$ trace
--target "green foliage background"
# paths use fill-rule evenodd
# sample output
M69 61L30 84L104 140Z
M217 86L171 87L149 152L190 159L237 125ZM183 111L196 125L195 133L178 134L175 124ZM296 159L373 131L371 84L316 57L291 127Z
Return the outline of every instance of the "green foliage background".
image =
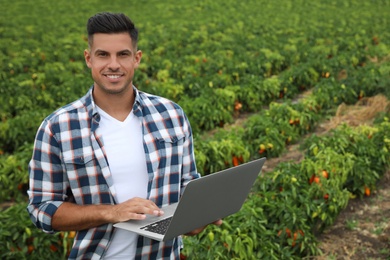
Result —
M198 170L204 175L233 165L232 156L247 161L261 156L278 157L289 142L296 142L313 129L320 120L333 113L340 103L354 104L359 98L380 94L390 97L390 33L389 29L390 1L338 0L320 1L286 0L268 1L264 0L140 1L100 1L96 0L70 1L19 0L11 1L0 0L2 11L0 18L0 202L14 205L0 214L0 256L8 258L38 258L44 255L65 256L71 242L66 233L49 236L35 229L24 212L28 177L27 169L36 130L43 119L54 110L82 96L92 84L90 73L84 62L83 51L87 47L85 26L89 16L102 11L123 12L130 16L140 31L139 47L143 52L142 64L136 73L134 83L139 89L169 98L179 103L189 116L194 132ZM291 258L317 254L315 234L331 223L346 204L351 193L362 196L365 184L374 187L388 163L388 115L384 114L374 129L342 129L334 133L334 139L310 139L312 146L306 145L308 157L303 163L281 165L262 185L258 185L242 211L227 220L221 229L209 229L197 238L187 239L185 253L196 259L213 258ZM338 157L333 164L340 177L323 181L330 198L328 202L310 199L323 195L324 190L306 183L312 173L326 167L336 150ZM239 113L255 113L242 127L226 130L220 128L235 119ZM305 235L297 238L302 247L292 247L294 241L285 231L286 226L293 232L304 231ZM367 131L377 133L373 139L356 138L358 146L349 140L351 136L367 135ZM291 100L306 90L312 90L312 94L297 104ZM267 148L264 154L258 154L261 144ZM19 224L9 224L16 214ZM333 147L334 140L343 141L338 147ZM236 101L242 105L242 110L235 110ZM35 246L34 254L29 253L29 246ZM361 155L368 157L366 161L359 160ZM337 151L341 146L348 152ZM274 235L282 230L281 236Z

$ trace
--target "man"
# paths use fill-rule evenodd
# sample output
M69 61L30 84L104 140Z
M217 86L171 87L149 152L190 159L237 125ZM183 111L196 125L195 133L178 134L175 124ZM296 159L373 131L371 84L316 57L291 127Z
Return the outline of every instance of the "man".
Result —
M196 169L191 128L186 116L178 105L166 99L142 92L133 86L133 74L141 62L142 53L137 47L138 32L131 20L123 14L99 13L89 19L87 24L89 49L84 51L86 64L91 70L94 83L86 95L78 100L57 110L43 121L37 132L33 155L29 165L30 180L28 212L34 224L45 232L52 233L59 231L78 231L69 259L178 259L182 245L181 237L165 242L158 242L124 230L113 228L113 223L135 219L144 219L147 214L159 216L165 214L160 210L161 206L177 202L184 188L189 181L199 177ZM187 235L195 235L204 229L200 228ZM221 221L214 223L220 225Z

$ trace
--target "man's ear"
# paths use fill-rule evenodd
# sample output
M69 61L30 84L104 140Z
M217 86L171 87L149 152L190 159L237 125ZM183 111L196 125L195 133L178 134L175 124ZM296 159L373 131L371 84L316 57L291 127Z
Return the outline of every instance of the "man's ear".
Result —
M135 68L139 68L138 67L140 64L142 57L142 51L140 50L138 50L135 55Z
M91 68L92 64L91 66L91 58L90 51L87 49L84 50L84 54L86 65L89 67L87 68Z

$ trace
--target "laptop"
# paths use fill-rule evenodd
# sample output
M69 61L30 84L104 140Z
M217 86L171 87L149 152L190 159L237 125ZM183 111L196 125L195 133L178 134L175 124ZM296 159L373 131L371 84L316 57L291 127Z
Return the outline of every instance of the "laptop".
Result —
M265 157L230 168L190 181L187 185L178 203L171 204L162 208L164 215L160 216L147 215L146 219L142 220L131 220L114 224L114 227L121 228L158 241L166 241L187 233L235 213L240 210L250 192L252 187L266 160Z

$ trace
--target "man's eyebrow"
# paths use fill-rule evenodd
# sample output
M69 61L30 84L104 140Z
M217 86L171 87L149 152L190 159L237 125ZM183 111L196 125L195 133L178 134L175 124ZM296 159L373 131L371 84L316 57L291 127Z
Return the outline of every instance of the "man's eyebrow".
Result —
M117 54L128 53L132 54L134 52L132 50L126 49L124 50L118 51Z
M128 53L133 54L133 51L129 49L123 49L125 50L121 50L116 53L119 54ZM95 53L108 53L110 52L101 49L97 49L96 51L95 49Z
M107 51L100 49L96 49L94 53L109 53Z

